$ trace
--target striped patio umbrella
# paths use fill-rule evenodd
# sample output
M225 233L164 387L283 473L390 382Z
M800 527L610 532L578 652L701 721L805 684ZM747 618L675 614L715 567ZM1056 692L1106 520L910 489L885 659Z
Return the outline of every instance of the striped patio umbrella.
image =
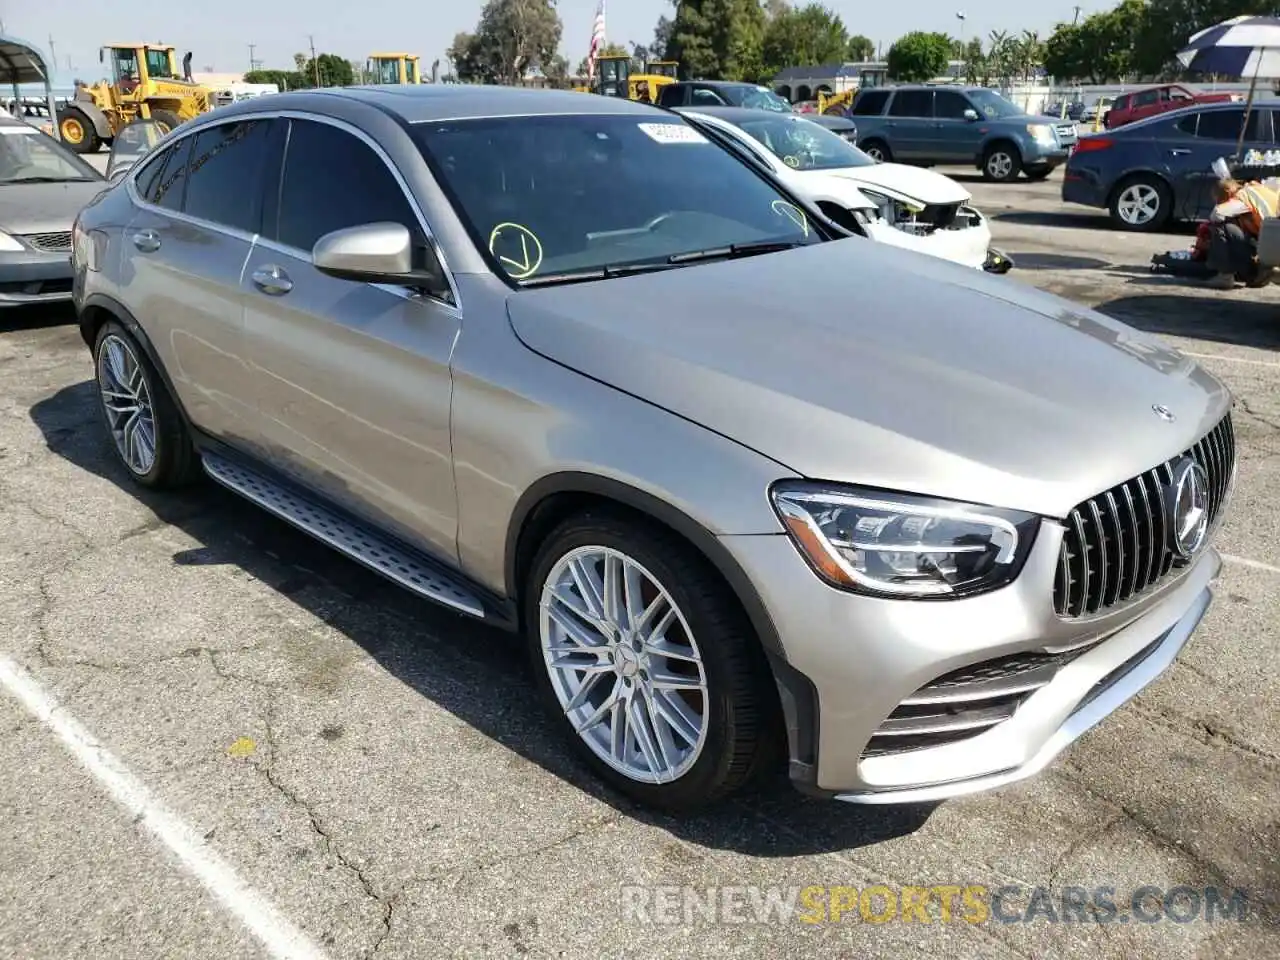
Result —
M1246 16L1233 18L1196 33L1176 57L1187 70L1203 73L1250 78L1251 83L1235 157L1240 158L1244 134L1252 107L1258 78L1280 78L1280 17Z
M1196 33L1176 56L1185 69L1201 73L1246 77L1280 78L1280 18L1264 16L1239 16Z

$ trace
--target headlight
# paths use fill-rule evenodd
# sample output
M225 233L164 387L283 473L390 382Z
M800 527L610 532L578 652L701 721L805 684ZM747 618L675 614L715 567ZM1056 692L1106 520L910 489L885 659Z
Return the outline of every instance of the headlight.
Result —
M1040 519L1033 514L923 497L807 482L787 481L773 485L771 500L796 547L822 579L839 588L878 596L917 599L943 599L972 595L1004 586L1015 578L1029 553Z
M25 248L15 238L6 233L0 232L0 251L11 252L22 252Z
M1040 124L1028 124L1027 129L1033 139L1040 143L1045 144L1052 145L1056 143L1054 131L1052 125Z

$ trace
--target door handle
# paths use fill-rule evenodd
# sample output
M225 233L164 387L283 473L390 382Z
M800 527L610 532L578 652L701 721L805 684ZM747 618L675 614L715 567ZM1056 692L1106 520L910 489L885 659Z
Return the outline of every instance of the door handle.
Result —
M1188 148L1170 148L1170 154L1174 156L1180 156L1188 154L1192 151Z
M266 294L278 296L285 294L291 290L293 285L291 280L283 269L276 265L266 265L256 269L251 276L253 283Z
M137 232L132 235L131 240L135 247L142 252L154 252L160 248L161 242L159 235L153 230L145 229Z

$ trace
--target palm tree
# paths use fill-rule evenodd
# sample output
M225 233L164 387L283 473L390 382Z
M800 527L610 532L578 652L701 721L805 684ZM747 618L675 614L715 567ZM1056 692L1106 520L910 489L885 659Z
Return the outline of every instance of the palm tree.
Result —
M1024 30L1022 34L1021 47L1023 78L1029 80L1041 62L1043 55L1043 46L1039 39L1037 31L1029 30Z

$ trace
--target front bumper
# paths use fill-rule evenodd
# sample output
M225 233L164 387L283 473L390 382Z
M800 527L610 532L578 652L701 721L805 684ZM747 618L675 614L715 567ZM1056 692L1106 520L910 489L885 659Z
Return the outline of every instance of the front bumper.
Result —
M1051 146L1032 141L1024 150L1023 161L1024 167L1038 169L1053 169L1067 161L1071 152L1069 146Z
M69 253L52 254L36 251L0 252L0 308L68 301L72 299L72 283L73 273Z
M1109 616L1072 620L1056 617L1050 599L1064 531L1060 524L1045 520L1019 579L1005 588L969 599L950 601L898 601L859 596L830 588L819 581L785 535L723 538L754 583L783 643L788 668L806 679L783 694L805 730L793 737L792 778L802 790L855 803L900 803L938 800L994 787L1033 775L1087 730L1132 697L1171 663L1204 614L1221 561L1212 549L1154 593ZM1045 683L1022 693L1007 719L940 743L893 751L877 749L898 709L940 678L1017 656L1066 658ZM797 757L796 742L806 745Z
M873 240L930 255L975 269L985 269L991 247L991 231L986 218L977 211L966 205L961 208L963 213L971 218L972 225L935 229L929 233L912 233L881 221L868 225L868 233Z

